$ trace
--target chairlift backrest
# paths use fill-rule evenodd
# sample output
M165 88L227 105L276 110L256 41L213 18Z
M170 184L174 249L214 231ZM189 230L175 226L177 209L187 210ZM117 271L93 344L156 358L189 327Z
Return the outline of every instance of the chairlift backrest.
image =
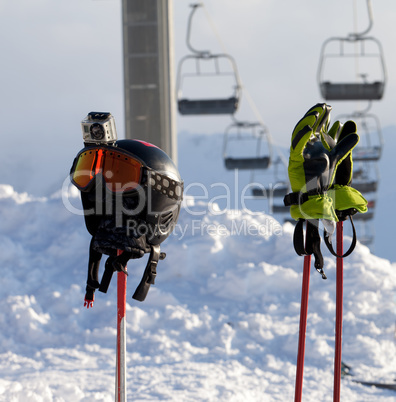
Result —
M250 181L254 187L252 185L252 196L259 198L268 198L272 199L274 198L283 197L291 191L287 173L287 164L284 159L279 156L271 162L271 169L265 172L258 170L252 170ZM280 167L283 167L283 171L279 173Z

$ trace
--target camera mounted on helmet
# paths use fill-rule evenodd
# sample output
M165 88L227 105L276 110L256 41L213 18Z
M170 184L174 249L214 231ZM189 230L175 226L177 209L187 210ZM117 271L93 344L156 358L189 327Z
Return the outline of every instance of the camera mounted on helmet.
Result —
M117 139L117 135L114 117L108 112L90 112L86 117L81 123L82 130L84 143L89 144L107 144L112 145Z

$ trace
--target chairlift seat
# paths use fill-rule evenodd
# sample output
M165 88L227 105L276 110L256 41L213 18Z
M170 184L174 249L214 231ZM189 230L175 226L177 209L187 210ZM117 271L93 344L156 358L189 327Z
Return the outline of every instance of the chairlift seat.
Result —
M320 84L321 95L327 100L378 100L382 99L384 91L384 83L379 81L371 83L334 83L327 81Z
M374 237L372 236L359 236L358 239L360 243L367 246L368 245L372 244L374 239Z
M353 152L353 160L356 161L376 161L380 159L381 155L381 147L376 146L372 147L359 149L355 149Z
M209 115L230 114L234 114L238 107L238 98L234 97L222 99L201 99L197 100L183 99L178 100L178 110L181 115Z
M273 205L272 208L272 212L275 213L288 213L290 211L290 207L289 206L279 205Z
M266 192L265 188L258 187L254 187L253 189L252 187L252 195L255 197L265 197L267 196L267 192Z
M365 213L358 213L354 215L353 216L353 220L365 221L372 220L374 217L374 212L367 212Z
M260 169L265 169L269 167L270 159L267 155L266 157L244 158L240 158L226 157L224 160L226 169L230 170L235 169L247 170Z
M267 191L265 188L261 187L256 187L252 188L252 195L255 197L265 197L268 195L274 197L282 197L286 195L289 191L289 189L287 185L280 185L282 186L277 186L274 188L269 188Z
M272 189L272 195L275 197L283 197L289 192L289 188L288 185L279 185Z
M357 190L362 193L376 192L377 191L378 183L377 181L361 182L356 182L352 181L352 186Z

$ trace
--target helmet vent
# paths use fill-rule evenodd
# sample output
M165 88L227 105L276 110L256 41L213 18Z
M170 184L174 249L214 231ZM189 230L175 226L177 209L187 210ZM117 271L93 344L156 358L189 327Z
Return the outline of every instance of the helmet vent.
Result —
M166 227L168 227L172 221L173 219L173 213L174 212L170 211L166 213L161 215L160 222L161 226Z

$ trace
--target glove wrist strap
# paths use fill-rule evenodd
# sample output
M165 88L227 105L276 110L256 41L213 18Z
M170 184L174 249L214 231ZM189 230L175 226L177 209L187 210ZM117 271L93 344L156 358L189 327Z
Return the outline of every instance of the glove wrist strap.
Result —
M308 201L310 195L311 196L315 196L320 195L325 193L320 193L316 190L311 190L313 191L303 192L293 192L286 195L285 196L283 201L285 206L298 205L300 205Z
M324 237L324 241L331 254L335 256L335 257L344 258L350 255L353 251L356 245L357 240L356 231L355 227L353 222L352 215L349 215L349 219L351 223L353 233L352 242L348 250L342 255L338 255L334 250L330 240L329 234L325 231Z

